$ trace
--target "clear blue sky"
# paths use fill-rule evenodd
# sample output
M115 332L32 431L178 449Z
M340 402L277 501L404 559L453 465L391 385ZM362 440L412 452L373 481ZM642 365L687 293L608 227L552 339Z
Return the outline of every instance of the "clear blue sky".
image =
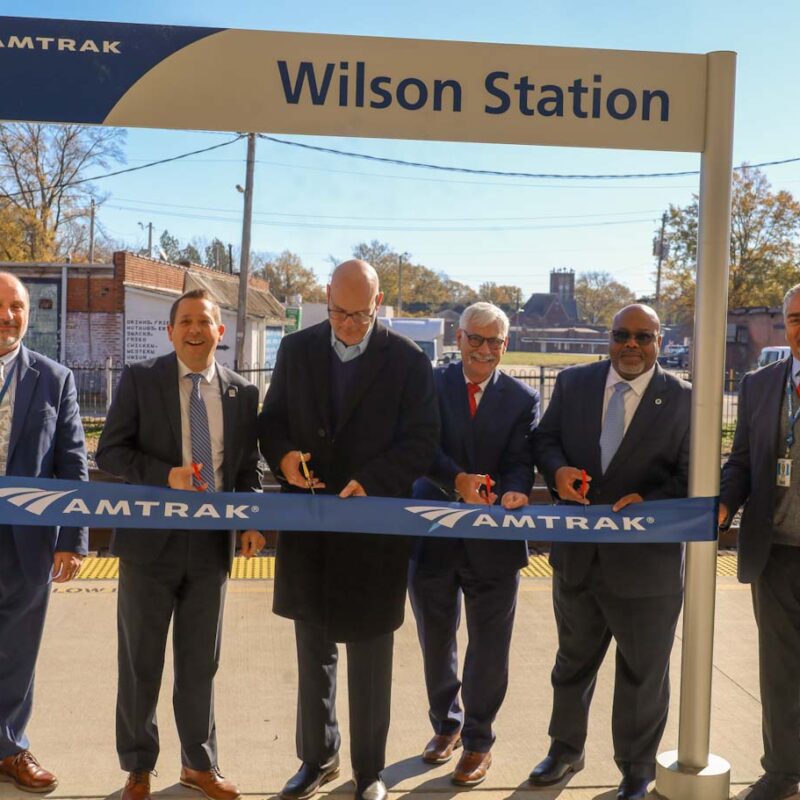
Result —
M525 293L547 290L550 269L607 270L639 293L652 293L655 269L650 245L661 214L669 204L687 204L698 185L695 178L565 182L447 175L320 154L262 141L258 142L253 249L267 251L294 250L324 283L329 271L328 255L345 258L357 241L380 239L428 266L474 286L485 280L520 285ZM1 13L9 15L475 41L702 53L714 50L735 50L739 54L734 162L761 162L800 156L800 92L798 88L800 5L796 0L771 0L746 6L721 0L692 0L621 2L495 0L492 4L464 0L407 0L400 2L297 0L157 0L58 0L4 0ZM101 211L101 222L111 236L138 246L146 240L137 223L152 221L159 232L166 227L183 241L198 236L239 244L241 233L241 198L234 185L244 182L244 141L211 154L98 183L111 196ZM285 137L331 147L408 160L504 171L583 173L659 172L699 168L700 157L686 154L356 139ZM226 134L130 130L126 149L129 166L225 141ZM800 163L765 170L773 186L800 194Z

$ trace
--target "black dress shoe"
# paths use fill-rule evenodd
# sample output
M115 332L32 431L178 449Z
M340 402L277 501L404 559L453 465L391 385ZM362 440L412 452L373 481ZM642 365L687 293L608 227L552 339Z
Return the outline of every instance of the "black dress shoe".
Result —
M751 786L746 800L782 800L795 794L798 792L798 782L795 778L767 773Z
M330 761L323 765L317 765L303 762L299 770L286 784L281 791L279 797L283 800L305 800L313 796L322 785L336 778L339 774L339 767L340 763L338 753Z
M388 794L387 789L380 776L355 776L355 787L354 800L386 800Z
M617 793L617 800L643 800L646 796L648 792L648 787L651 780L647 778L628 776L624 776Z
M583 752L576 756L548 754L533 770L529 776L529 782L534 785L541 786L548 786L559 782L569 774L578 772L584 768L585 758Z

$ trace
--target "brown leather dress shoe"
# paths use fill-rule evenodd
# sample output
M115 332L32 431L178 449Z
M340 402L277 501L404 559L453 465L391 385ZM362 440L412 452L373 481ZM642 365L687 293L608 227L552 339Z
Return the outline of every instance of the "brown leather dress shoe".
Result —
M58 783L57 779L53 774L41 767L36 759L29 750L23 750L0 761L0 781L12 782L19 790L36 793L46 793L55 789Z
M120 800L151 800L150 787L150 772L140 770L130 772L125 786L122 793Z
M428 743L423 751L422 758L426 763L437 764L445 763L451 759L456 749L460 748L462 744L459 732L453 735L435 735Z
M194 770L184 766L181 771L180 782L183 786L199 791L209 800L237 800L240 796L239 790L233 782L225 778L216 767L207 771Z
M458 785L467 786L473 786L482 782L485 778L492 761L491 752L484 753L465 750L462 755L457 765L452 777L452 782Z

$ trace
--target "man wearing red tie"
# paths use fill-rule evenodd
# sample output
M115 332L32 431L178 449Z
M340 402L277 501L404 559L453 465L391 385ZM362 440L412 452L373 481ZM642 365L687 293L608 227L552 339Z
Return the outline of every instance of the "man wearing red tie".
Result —
M421 756L428 763L445 763L463 743L464 751L451 778L458 785L472 786L483 781L491 764L491 749L495 738L492 725L507 690L510 645L520 568L528 565L527 543L520 541L427 538L417 541L410 564L409 591L422 649L430 719L434 734ZM487 504L501 503L506 510L525 506L534 479L530 437L538 419L539 393L496 369L506 348L509 322L504 312L493 304L480 302L468 307L461 316L457 338L463 361L435 370L434 377L442 426L438 454L426 477L415 481L413 497ZM462 680L458 679L456 641L463 595L469 633Z

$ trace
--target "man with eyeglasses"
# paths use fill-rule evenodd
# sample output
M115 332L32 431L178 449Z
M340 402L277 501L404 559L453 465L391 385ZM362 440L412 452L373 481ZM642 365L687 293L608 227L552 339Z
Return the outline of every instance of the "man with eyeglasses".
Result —
M528 564L528 549L525 541L422 538L416 543L409 568L409 592L422 650L430 719L434 734L421 755L426 763L446 763L463 743L464 750L451 779L458 785L471 786L483 782L492 760L491 751L495 738L492 725L505 696L508 682L509 656L520 569ZM526 505L534 477L530 438L538 419L539 393L497 369L507 345L509 321L502 309L482 301L463 310L456 336L462 360L434 370L442 428L439 451L426 476L415 482L413 497L436 500L458 500L480 504L499 503L508 510ZM459 681L456 636L460 621L463 594L469 634L462 677Z
M336 267L327 290L329 320L284 338L258 424L262 452L285 492L334 494L342 498L364 496L409 497L414 479L425 472L435 455L440 427L429 360L413 342L374 322L383 297L375 269L365 261L351 260ZM338 775L340 738L335 707L338 643L347 644L351 753L356 800L384 800L388 792L382 780L390 715L393 633L403 622L410 541L405 537L350 533L284 532L279 535L273 611L295 621L298 669L297 755L303 764L279 794L285 800L305 800Z
M559 646L551 678L554 696L549 732L552 741L548 755L529 775L533 785L550 785L583 768L589 709L598 671L613 636L616 643L616 668L612 726L615 761L623 776L616 796L622 800L643 799L655 774L655 758L667 717L669 698L669 660L682 599L683 551L681 544L626 544L553 543L549 557L554 570L553 597ZM654 309L638 304L625 307L613 318L608 360L566 369L559 374L549 406L534 434L534 458L554 496L566 503L610 504L614 513L643 500L686 497L688 487L690 404L690 385L661 369L656 360L661 342L660 323ZM585 471L588 488L584 497L580 484Z

